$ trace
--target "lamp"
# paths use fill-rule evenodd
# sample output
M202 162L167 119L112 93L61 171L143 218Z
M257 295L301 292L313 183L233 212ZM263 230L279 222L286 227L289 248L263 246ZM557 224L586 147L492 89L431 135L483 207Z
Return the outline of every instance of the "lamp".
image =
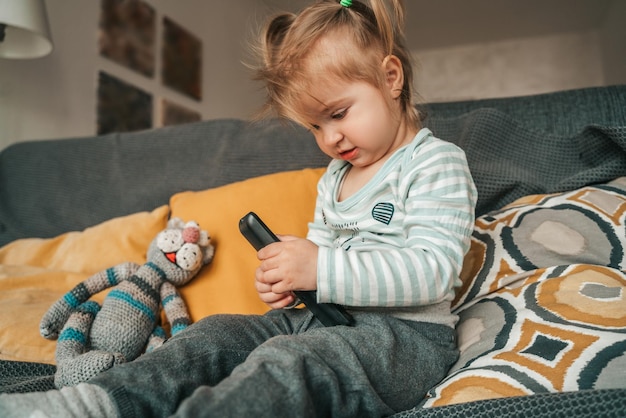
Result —
M36 58L49 54L53 48L44 0L0 0L0 58L11 58L15 59Z

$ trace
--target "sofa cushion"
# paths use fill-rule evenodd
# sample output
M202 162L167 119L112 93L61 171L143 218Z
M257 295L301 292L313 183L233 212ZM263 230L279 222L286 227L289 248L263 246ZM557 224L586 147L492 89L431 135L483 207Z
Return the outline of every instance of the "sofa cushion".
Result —
M74 286L96 272L126 261L145 263L145 254L149 244L159 231L165 227L169 210L167 206L162 206L151 212L142 212L110 220L81 232L68 233L52 239L26 239L15 241L0 249L0 292L2 302L0 306L0 359L53 363L56 343L45 339L39 334L39 322L48 308ZM107 291L97 295L94 299L101 302Z
M145 255L149 244L159 231L165 228L170 210L166 204L150 212L141 212L123 217L115 218L81 231L69 232L50 239L28 238L18 240L0 248L0 263L6 265L21 266L25 265L61 271L92 274L122 262L133 262L141 264L145 262Z
M431 391L425 405L436 406L482 399L574 390L626 387L623 372L626 366L626 176L609 183L558 194L528 196L502 209L477 219L470 252L466 257L462 277L463 284L454 303L455 312L461 317L458 326L460 358L444 381Z
M193 321L214 313L263 313L269 309L259 298L254 287L254 273L259 263L254 249L239 232L239 219L252 210L276 233L306 237L309 222L313 220L317 183L325 169L305 169L272 174L198 192L185 192L174 195L170 200L171 215L186 219L194 219L205 229L209 231L216 249L213 261L190 283L181 289L181 293L187 302Z

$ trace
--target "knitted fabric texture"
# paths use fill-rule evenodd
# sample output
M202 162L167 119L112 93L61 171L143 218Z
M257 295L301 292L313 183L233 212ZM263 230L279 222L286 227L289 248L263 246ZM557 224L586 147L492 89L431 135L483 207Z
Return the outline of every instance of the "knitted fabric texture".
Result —
M162 344L167 336L159 324L161 305L171 326L172 335L178 333L190 324L190 319L184 302L175 288L189 282L198 272L202 266L210 262L213 256L213 247L206 231L201 231L195 222L184 223L176 218L168 221L168 228L160 233L151 243L147 256L148 261L142 266L131 263L123 263L96 274L76 286L56 302L43 317L40 326L41 335L49 339L58 338L55 358L57 365L55 387L73 386L87 380L117 364L133 360L147 350L152 350ZM92 295L112 287L101 307L94 301L88 300Z

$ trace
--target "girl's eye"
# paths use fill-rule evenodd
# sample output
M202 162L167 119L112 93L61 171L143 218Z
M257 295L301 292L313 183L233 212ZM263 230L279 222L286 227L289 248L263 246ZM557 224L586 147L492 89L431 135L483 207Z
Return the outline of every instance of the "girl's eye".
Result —
M320 126L315 124L311 124L311 128L314 130L319 130L320 128Z
M344 109L331 115L331 118L336 120L340 120L344 118L347 112L347 109Z

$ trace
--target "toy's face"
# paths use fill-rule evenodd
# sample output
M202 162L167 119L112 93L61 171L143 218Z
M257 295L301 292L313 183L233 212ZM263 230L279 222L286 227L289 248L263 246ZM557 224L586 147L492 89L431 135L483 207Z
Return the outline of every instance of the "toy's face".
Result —
M162 251L167 259L185 271L194 271L201 267L203 260L203 251L197 243L190 242L186 242L181 229L167 229L158 234L156 243L158 248Z

